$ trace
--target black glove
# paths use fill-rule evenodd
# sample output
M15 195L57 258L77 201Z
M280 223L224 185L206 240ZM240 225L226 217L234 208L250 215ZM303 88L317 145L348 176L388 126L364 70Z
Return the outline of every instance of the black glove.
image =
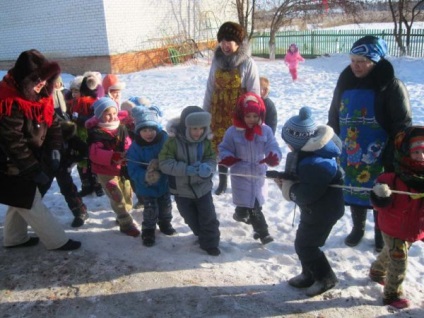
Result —
M37 184L41 185L45 185L49 183L50 182L50 178L42 171L40 171L33 177L33 181Z
M60 163L61 155L59 150L53 150L51 156L51 167L52 171L56 172L59 168L60 167Z

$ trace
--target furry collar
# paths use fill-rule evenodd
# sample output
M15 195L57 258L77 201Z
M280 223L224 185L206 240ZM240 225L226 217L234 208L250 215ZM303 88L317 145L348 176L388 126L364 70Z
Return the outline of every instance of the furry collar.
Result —
M248 42L244 41L239 47L235 53L228 56L224 54L220 46L218 45L215 51L214 60L218 68L225 70L230 70L238 67L247 60L249 59L250 55L250 48Z
M388 61L383 59L377 63L372 71L364 78L358 78L354 75L350 66L346 67L342 72L339 81L338 85L342 91L346 89L353 88L371 88L377 91L381 91L387 88L387 87L395 78L393 65Z
M319 125L317 128L317 132L315 136L310 138L307 142L301 149L301 151L310 152L314 152L321 149L326 145L332 140L333 140L338 148L342 149L342 143L340 139L335 135L334 131L330 126L324 125Z

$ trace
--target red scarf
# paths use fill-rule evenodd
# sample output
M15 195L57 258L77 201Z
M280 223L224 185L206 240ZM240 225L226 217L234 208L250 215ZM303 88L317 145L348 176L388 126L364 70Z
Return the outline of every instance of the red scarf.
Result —
M77 112L80 115L88 116L93 115L93 111L92 106L96 100L95 98L88 96L83 96L79 98L78 98L77 102L74 106L73 108L73 112Z
M11 116L12 112L12 108L14 104L18 106L19 111L21 111L26 118L30 120L34 120L40 123L46 123L48 127L53 123L54 109L54 104L53 97L51 96L43 98L37 101L31 101L23 98L19 92L13 84L14 80L8 73L0 83L0 116Z
M254 139L254 135L256 134L260 136L262 135L262 130L261 125L257 124L250 128L245 124L244 120L241 120L235 116L233 118L233 125L238 128L244 129L245 131L245 138L250 141L251 141Z

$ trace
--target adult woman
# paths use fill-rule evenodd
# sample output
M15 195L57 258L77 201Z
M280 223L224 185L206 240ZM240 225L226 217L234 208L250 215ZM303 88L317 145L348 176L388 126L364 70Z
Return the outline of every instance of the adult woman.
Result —
M384 170L392 169L393 153L393 139L397 132L411 125L411 112L407 90L404 84L395 77L392 64L384 58L387 52L387 46L384 40L373 36L365 36L354 43L350 52L351 56L351 64L340 74L329 111L329 124L339 136L343 143L343 149L341 157L341 165L345 171L345 186L372 188L375 178ZM349 246L357 246L364 234L367 209L371 209L369 198L369 191L360 191L344 188L344 195L345 203L350 206L352 216L353 226L351 233L345 238L345 244ZM375 225L375 240L376 250L380 251L383 246L383 241L377 224ZM374 218L377 223L377 216L374 210Z
M212 116L211 127L214 137L212 141L215 151L222 140L226 130L232 125L232 116L238 97L243 93L252 92L260 96L260 88L259 75L257 67L250 55L249 43L245 40L245 31L241 25L233 22L225 22L219 29L217 36L219 44L215 51L209 74L205 96L204 98L203 109L211 113ZM226 191L227 185L227 174L228 168L223 166L219 166L219 185L215 192L218 195Z
M33 49L21 53L12 69L8 72L0 83L0 183L2 190L0 194L0 202L9 206L4 223L3 237L5 247L18 247L35 245L41 240L48 250L73 250L79 248L81 243L67 238L63 229L43 203L41 194L49 184L50 180L47 174L59 167L60 159L60 150L62 143L61 129L55 115L52 94L55 82L60 73L59 65L54 62L50 62L38 51ZM28 225L30 225L38 237L28 237Z

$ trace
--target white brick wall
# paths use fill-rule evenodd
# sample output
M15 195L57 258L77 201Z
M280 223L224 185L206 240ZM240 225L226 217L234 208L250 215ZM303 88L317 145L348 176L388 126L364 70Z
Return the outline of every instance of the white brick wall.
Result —
M204 21L201 17L208 11L208 23L215 30L209 30L208 38L215 37L218 26L223 22L229 20L236 20L236 14L235 9L229 0L76 0L27 0L23 1L9 0L1 0L0 5L0 60L15 60L20 52L33 48L38 49L48 57L74 57L110 55L131 51L135 51L157 46L161 41L151 40L185 34L194 39L205 38Z

